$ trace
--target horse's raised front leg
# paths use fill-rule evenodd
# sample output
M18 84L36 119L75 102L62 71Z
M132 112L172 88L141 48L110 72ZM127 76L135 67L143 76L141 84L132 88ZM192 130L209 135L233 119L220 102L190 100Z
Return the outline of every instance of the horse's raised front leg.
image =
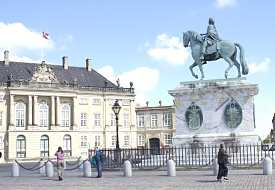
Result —
M225 57L224 59L229 65L227 69L225 71L225 77L227 80L229 70L231 69L234 63L233 62L229 57Z
M197 64L195 61L189 68L193 77L196 77L194 78L198 79L198 75L197 75L193 72L193 68L198 65Z

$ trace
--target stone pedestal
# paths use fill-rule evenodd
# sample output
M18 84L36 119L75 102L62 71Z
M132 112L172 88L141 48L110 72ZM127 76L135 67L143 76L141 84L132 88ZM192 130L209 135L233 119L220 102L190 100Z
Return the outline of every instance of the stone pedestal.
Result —
M255 144L259 143L259 138L255 131L254 96L258 93L258 89L257 85L248 83L244 77L239 79L203 80L197 81L183 82L175 89L168 92L175 98L176 114L176 135L173 139L173 144L176 146L180 146L196 144L202 145L223 143L228 144Z

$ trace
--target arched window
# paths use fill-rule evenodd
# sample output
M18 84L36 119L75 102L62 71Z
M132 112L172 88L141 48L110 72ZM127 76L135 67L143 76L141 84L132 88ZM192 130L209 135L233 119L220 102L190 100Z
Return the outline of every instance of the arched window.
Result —
M19 158L25 158L26 156L26 141L25 136L21 135L19 135L18 137L17 135L16 144L16 157Z
M71 144L71 136L69 135L65 135L63 138L63 150L65 155L67 156L71 156L72 155Z
M70 127L70 123L71 109L69 104L64 104L62 105L61 118L61 126L64 127Z
M16 103L15 107L16 117L15 116L16 122L16 127L25 127L26 119L25 120L26 114L26 107L25 103L21 102L17 102L19 103Z
M39 106L39 117L40 121L39 126L42 127L48 127L49 121L49 107L45 101L44 101L40 103Z
M47 135L43 135L42 137L41 135L40 144L40 154L41 152L40 156L43 157L49 157L49 137Z

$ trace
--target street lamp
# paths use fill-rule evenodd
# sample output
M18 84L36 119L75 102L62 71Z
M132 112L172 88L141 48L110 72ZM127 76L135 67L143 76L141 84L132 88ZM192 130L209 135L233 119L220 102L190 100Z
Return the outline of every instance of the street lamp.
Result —
M119 120L118 116L121 109L121 107L118 102L118 101L117 99L112 107L112 109L114 113L116 118L115 117L116 121L116 150L119 150L120 149L119 145L119 141L118 128L118 120Z

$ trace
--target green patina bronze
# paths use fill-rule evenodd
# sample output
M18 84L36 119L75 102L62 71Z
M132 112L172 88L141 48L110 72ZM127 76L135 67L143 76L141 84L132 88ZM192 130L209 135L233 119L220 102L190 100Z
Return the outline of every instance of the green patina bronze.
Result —
M188 108L185 114L185 118L188 128L195 130L200 128L203 122L203 117L202 112L199 106L197 106L193 101L190 106Z
M231 102L226 105L224 112L224 116L225 122L227 126L227 127L232 128L236 128L241 124L242 120L242 111L241 107L236 101L232 100L231 101Z
M240 78L241 74L245 75L248 74L248 67L245 60L244 54L244 50L239 43L234 43L223 40L219 37L215 26L214 19L209 18L209 23L206 34L199 34L193 31L188 31L183 33L183 44L185 48L190 46L192 55L194 62L189 68L193 77L198 78L198 75L194 73L193 68L196 66L198 66L201 73L201 79L205 78L204 77L203 65L210 61L214 61L223 58L229 65L225 71L224 75L227 79L229 70L234 66L238 69L238 78ZM237 46L240 50L240 64L237 60ZM242 74L241 72L241 67L242 68Z

